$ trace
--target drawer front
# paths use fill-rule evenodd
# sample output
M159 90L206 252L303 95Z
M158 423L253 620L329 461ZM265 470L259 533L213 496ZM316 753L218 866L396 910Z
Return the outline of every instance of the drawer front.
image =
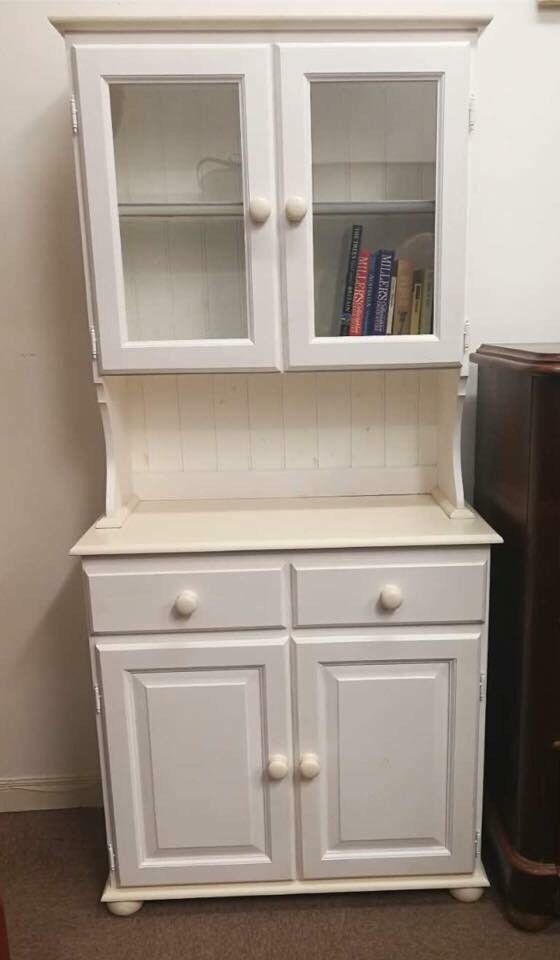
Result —
M487 559L479 550L474 557L461 550L452 557L448 550L440 554L402 555L393 560L377 555L369 560L334 562L329 565L311 562L293 564L294 605L294 624L300 627L321 626L472 622L485 620Z
M89 594L91 627L93 633L159 632L270 628L285 627L287 605L284 601L284 584L281 564L223 565L218 562L213 566L182 561L162 562L161 558L157 561L88 561L84 565Z

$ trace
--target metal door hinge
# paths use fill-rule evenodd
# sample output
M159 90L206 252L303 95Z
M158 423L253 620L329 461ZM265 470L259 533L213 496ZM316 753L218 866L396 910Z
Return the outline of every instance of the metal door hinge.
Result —
M466 320L464 323L463 338L463 353L465 354L469 352L470 346L470 326L469 321Z
M480 831L475 832L474 847L474 853L475 859L478 857L480 849L480 844L481 836Z
M101 710L102 700L101 694L99 686L96 683L94 686L95 708L97 714L101 714Z
M71 121L72 131L75 136L78 132L78 113L76 99L73 94L70 99Z
M90 328L91 347L92 353L92 359L95 360L97 359L97 342L95 329L93 325Z
M473 132L475 128L475 96L471 94L469 99L468 118L468 126L469 134Z
M107 842L107 847L109 867L111 873L114 873L116 868L116 859L113 847L111 842Z
M485 699L486 677L485 673L481 673L479 681L479 699L482 703Z

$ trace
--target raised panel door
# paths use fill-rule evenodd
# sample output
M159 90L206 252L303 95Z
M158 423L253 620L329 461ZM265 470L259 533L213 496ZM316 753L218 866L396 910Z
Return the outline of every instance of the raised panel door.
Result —
M296 640L297 680L298 757L312 760L311 767L301 764L298 778L303 846L303 871L305 878L326 877L467 873L473 870L478 712L478 677L479 633L431 634L428 629L411 634L391 632L389 638L310 638Z
M230 642L211 639L183 642L159 636L155 641L103 641L96 645L101 680L118 875L121 885L137 885L286 879L292 875L293 839L291 777L269 778L267 768L271 757L290 755L287 639L259 642Z

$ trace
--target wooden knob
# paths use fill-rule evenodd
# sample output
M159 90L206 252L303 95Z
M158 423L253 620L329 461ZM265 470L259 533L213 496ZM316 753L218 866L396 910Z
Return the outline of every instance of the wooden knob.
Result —
M268 200L263 197L254 197L249 204L249 210L252 220L256 223L264 223L269 218L271 211L271 206Z
M292 196L287 199L285 210L287 219L291 222L296 223L301 221L305 216L307 212L307 204L304 198L300 196Z
M270 758L267 767L268 776L271 780L275 780L277 781L282 780L287 776L289 769L287 758L282 755L275 755Z
M302 754L299 765L299 772L302 778L310 780L316 777L320 771L320 765L318 755L311 753Z
M379 600L382 608L388 611L393 611L397 609L401 606L403 599L402 589L398 585L392 584L387 584L381 589Z
M175 609L176 613L183 617L190 617L196 609L198 605L198 598L195 592L187 589L181 592L177 597L175 601Z

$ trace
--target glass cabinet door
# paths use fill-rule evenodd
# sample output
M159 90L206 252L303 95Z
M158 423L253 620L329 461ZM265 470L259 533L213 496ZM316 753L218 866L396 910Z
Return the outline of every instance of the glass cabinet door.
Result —
M93 276L101 365L105 372L141 370L238 369L275 367L277 362L277 255L275 234L272 114L270 50L263 46L171 46L79 48L76 55Z
M466 165L468 125L468 44L282 45L283 199L286 236L286 275L289 333L289 359L291 367L459 363L462 359Z

